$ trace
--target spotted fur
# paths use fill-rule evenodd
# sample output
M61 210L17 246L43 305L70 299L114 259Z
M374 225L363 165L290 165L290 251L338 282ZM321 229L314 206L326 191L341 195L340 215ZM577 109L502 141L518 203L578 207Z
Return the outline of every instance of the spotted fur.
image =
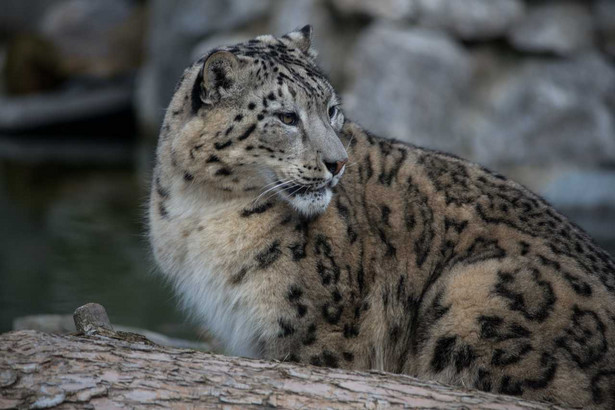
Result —
M173 283L187 310L225 344L229 354L294 361L321 366L391 371L457 385L576 406L610 408L615 407L615 266L609 255L597 246L584 232L527 189L477 165L456 157L373 136L350 121L344 121L335 92L315 64L310 45L310 27L279 37L266 36L211 52L186 71L169 107L161 132L151 196L150 235L154 253L163 273Z

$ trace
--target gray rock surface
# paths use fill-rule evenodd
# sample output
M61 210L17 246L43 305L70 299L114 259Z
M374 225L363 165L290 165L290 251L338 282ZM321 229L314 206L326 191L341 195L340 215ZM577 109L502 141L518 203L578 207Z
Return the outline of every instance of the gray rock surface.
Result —
M355 119L374 133L429 147L462 152L461 142L456 132L455 119L472 74L472 63L466 52L445 34L424 29L402 29L385 24L376 24L361 34L353 54L346 67L353 79L344 97L346 112L350 118Z
M373 17L394 20L403 20L415 17L417 11L416 0L380 0L376 1L370 0L332 0L333 5L342 13L349 15L358 14Z
M574 1L564 1L560 2L549 2L529 7L525 16L511 30L508 37L510 42L520 50L532 52L549 52L561 55L567 55L591 48L593 44L593 22L589 7L582 2Z
M594 209L604 207L610 204L615 204L615 174L607 171L570 169L566 172L560 173L542 188L542 193L547 200L559 206L568 208L575 207L590 209Z
M0 25L2 31L9 32L34 31L38 29L40 21L45 14L48 8L65 0L2 0L2 11L0 14Z
M585 54L571 60L529 60L511 66L506 70L501 70L494 80L480 97L480 102L475 113L480 119L473 122L469 129L465 129L466 139L473 142L473 157L479 162L492 165L563 163L594 165L615 161L615 125L613 111L609 106L608 99L615 91L615 69L598 54Z
M255 18L266 14L269 10L271 0L227 0L223 1L211 0L182 0L171 2L157 0L154 6L155 10L162 12L168 11L170 14L157 17L167 19L167 23L173 31L188 37L196 37L208 35L220 31L224 31L235 28ZM162 3L171 3L163 6Z
M62 65L65 70L71 73L101 76L112 76L135 68L139 61L141 50L143 23L136 14L138 13L130 0L66 0L52 5L47 10L40 23L40 31L55 47L63 58Z
M133 96L132 79L126 79L98 87L89 87L66 89L53 92L14 97L0 96L0 132L14 132L66 122L83 120L98 115L104 115L130 108Z
M615 57L615 1L611 0L594 0L593 7L593 15L598 36L598 41L602 49L608 54L613 57Z
M37 330L48 333L66 334L75 332L76 330L72 315L46 314L42 314L38 315L34 315L18 317L13 320L13 330Z
M416 0L420 25L442 30L466 40L489 39L497 37L505 33L522 14L524 9L524 3L519 0Z

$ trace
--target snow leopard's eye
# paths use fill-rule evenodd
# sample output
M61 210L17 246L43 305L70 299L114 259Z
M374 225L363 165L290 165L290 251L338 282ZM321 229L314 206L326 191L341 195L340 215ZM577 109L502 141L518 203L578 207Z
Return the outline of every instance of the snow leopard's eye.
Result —
M286 125L292 126L296 126L298 122L298 117L295 113L289 112L287 113L282 113L278 114L278 119L279 117L280 121Z
M337 115L338 111L339 111L337 106L331 106L328 111L330 118L332 119Z

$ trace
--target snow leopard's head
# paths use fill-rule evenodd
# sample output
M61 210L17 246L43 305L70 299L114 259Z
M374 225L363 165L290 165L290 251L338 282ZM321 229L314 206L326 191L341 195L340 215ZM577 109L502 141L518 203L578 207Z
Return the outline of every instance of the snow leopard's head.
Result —
M278 38L268 35L260 36L247 42L212 50L185 72L168 111L163 128L171 137L170 149L176 164L185 174L185 179L192 184L209 184L227 191L252 191L264 201L276 197L287 202L300 213L306 216L312 216L322 213L329 203L332 195L331 189L342 176L348 156L338 136L345 121L336 92L314 62L315 54L311 48L311 27L307 26Z

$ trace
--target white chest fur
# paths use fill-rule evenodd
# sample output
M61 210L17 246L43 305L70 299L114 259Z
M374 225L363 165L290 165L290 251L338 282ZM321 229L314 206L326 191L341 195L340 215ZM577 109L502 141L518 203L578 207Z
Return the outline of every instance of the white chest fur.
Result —
M183 307L201 324L223 342L229 353L240 356L257 357L256 340L275 336L277 329L271 319L271 312L260 303L262 299L258 287L245 285L241 286L232 285L232 277L246 267L247 261L252 260L256 250L266 245L269 238L268 225L261 220L251 223L238 215L249 204L244 200L217 202L185 195L170 198L167 205L171 219L167 221L152 219L152 240L157 258L164 274L173 282Z

